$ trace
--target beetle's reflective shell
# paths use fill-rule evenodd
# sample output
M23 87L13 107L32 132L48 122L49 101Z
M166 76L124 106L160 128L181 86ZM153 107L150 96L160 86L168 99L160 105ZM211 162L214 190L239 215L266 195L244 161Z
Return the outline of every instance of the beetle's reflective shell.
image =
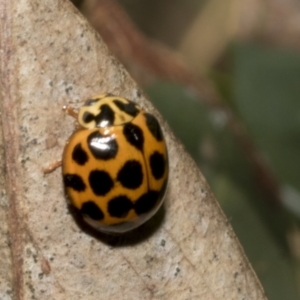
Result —
M70 201L83 216L86 222L99 230L107 232L124 232L137 227L153 216L162 204L168 178L168 158L166 144L159 123L155 117L141 109L133 102L123 98L107 94L108 95L98 95L86 101L79 111L78 118L80 128L72 134L65 148L63 156L63 176L66 193Z

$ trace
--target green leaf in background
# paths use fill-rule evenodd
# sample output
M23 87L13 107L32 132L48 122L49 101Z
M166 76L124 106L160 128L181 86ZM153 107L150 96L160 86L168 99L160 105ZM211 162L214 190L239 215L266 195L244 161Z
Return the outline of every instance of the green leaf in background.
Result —
M290 184L300 190L300 182L299 178L300 172L300 83L300 55L295 53L282 50L267 49L252 45L237 45L234 50L235 64L234 81L235 99L236 105L242 118L247 125L256 143L267 155L277 175L282 181Z

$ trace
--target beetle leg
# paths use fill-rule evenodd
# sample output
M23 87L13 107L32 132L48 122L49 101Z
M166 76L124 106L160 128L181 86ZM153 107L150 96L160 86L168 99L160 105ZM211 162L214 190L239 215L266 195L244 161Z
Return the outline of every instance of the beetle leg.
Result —
M43 172L44 174L48 174L54 171L58 168L61 167L62 163L62 161L60 160L58 161L56 161L48 165L47 167L43 168Z

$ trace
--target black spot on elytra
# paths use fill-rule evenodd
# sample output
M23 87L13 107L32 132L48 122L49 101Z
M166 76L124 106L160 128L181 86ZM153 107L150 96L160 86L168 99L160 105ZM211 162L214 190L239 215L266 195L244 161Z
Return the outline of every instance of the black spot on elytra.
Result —
M104 217L104 215L102 211L94 202L90 200L82 204L82 206L80 210L80 213L84 215L89 217L94 220L102 220Z
M159 192L155 191L149 191L141 196L135 203L135 208L134 206L135 212L139 215L144 214L150 212L155 206L156 205L159 198Z
M122 218L126 217L129 211L133 208L133 204L128 197L124 196L119 196L112 199L108 202L108 210L109 214L113 217Z
M108 160L114 158L116 155L118 151L118 145L115 139L111 136L105 136L101 134L98 130L96 130L89 135L87 139L88 146L91 152L96 159Z
M123 186L129 189L135 189L139 187L142 184L143 178L142 166L141 165L138 161L134 160L128 160L122 167L119 171L117 175L117 180L121 182L122 186Z
M114 112L109 105L105 104L104 104L100 107L100 111L101 110L99 114L95 116L95 120L96 124L98 127L102 127L111 126L114 122L115 118L115 114Z
M115 99L113 101L118 108L122 111L134 117L138 114L140 110L136 107L135 103L134 103L131 101L127 100L128 102L129 103L125 103L119 100Z
M158 180L162 178L164 174L166 165L165 159L163 154L162 154L157 151L156 151L152 154L151 155L149 159L152 174L154 177L154 178Z
M104 104L100 107L100 111L99 114L95 115L89 112L84 112L82 118L85 123L90 123L91 121L95 121L97 127L102 127L111 126L114 122L115 118L115 114L114 112L109 105L105 104Z
M146 119L146 124L149 130L157 141L162 141L163 139L163 135L159 124L157 120L152 114L146 113L144 115Z
M89 123L94 120L95 116L94 118L94 115L88 112L84 112L84 113L82 117L83 122L85 123Z
M78 143L74 148L72 154L72 159L78 164L82 166L88 161L88 156L86 152L82 147L80 143Z
M144 136L142 131L140 127L131 123L126 123L123 128L123 133L125 137L128 142L139 150L142 151L143 149L144 140Z
M104 171L100 170L94 170L90 172L89 177L89 182L90 186L95 194L99 196L103 196L105 195L113 188L114 184L112 179L108 173Z
M79 175L75 174L65 174L63 177L65 187L67 188L71 188L76 191L78 192L82 192L85 190L86 186L82 179Z

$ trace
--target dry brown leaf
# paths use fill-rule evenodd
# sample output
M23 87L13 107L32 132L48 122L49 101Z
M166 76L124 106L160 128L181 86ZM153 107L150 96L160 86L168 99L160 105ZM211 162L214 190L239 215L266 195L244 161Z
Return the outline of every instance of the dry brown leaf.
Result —
M130 18L117 1L113 0L86 0L80 7L81 11L91 24L99 33L112 52L130 71L132 77L140 84L144 85L148 84L157 78L162 78L166 80L171 80L187 84L193 84L194 81L188 73L181 57L176 53L157 41L147 38L135 25Z
M233 38L236 34L238 29L238 23L240 15L239 12L243 1L239 0L229 0L225 1L211 0L207 2L205 7L199 13L185 35L180 47L180 52L182 52L187 59L190 65L196 73L201 74L207 72L216 61L224 52L230 42L232 42Z
M2 0L0 4L1 89L2 151L0 167L6 170L0 173L1 193L0 212L1 220L0 253L0 299L73 299L266 299L262 288L231 228L220 209L203 177L192 160L122 66L111 56L100 38L68 1L52 1L51 5L39 0ZM168 145L170 161L170 180L165 206L153 219L140 229L120 238L103 236L77 224L68 210L64 197L60 169L44 177L42 167L60 157L65 143L73 129L73 121L61 111L61 107L68 102L79 100L98 92L110 92L127 96L152 112L161 120Z
M300 31L300 6L298 0L287 0L283 1L279 0L243 0L240 9L238 38L245 40L254 40L270 45L280 47L284 47L299 51L300 49L299 37Z
M181 43L180 50L185 57L194 72L201 75L211 68L224 54L229 45L233 42L238 40L251 41L258 41L261 43L290 48L299 51L300 47L299 39L300 29L300 6L298 0L289 0L283 1L279 0L229 0L225 1L209 0L203 10L199 11L198 15L186 32Z

